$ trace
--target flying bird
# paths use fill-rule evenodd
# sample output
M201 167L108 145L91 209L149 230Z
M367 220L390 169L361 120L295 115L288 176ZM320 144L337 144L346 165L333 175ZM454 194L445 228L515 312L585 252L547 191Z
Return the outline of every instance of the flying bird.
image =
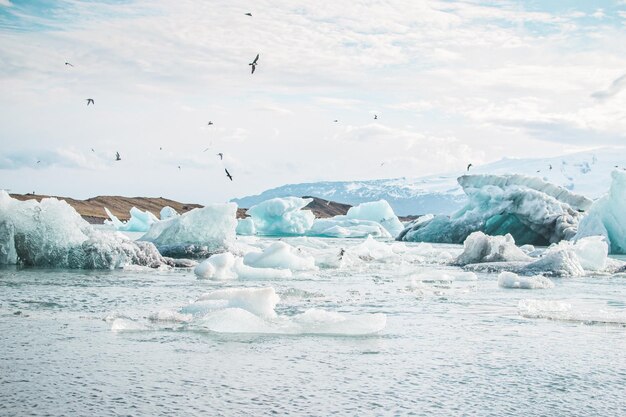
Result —
M120 156L119 152L116 152L116 161L120 161L121 160L121 156Z
M258 65L259 54L257 54L257 55L253 61L254 62L249 63L249 64L252 68L252 69L251 73L254 74L256 66L257 65Z
M87 101L87 107L90 103L94 105L95 105L95 103L93 99L89 98L85 100Z
M549 164L549 170L552 170L552 166L553 165Z
M374 120L377 120L378 118L378 116L376 115L374 115Z
M91 151L95 153L95 149L93 148L91 148Z
M223 153L217 153L217 154L220 158L220 160L223 160Z
M336 119L335 118L334 123L337 123L339 121Z
M468 163L467 170L468 172L470 169L471 166L472 168L472 163L470 163L469 165Z
M38 164L42 161L38 160L37 163Z
M245 13L245 15L252 17L252 14L248 12L249 13Z
M69 66L73 67L73 65L71 63L67 62L65 62L66 67L67 66Z
M209 150L210 148L211 147L208 147L202 151L205 152Z
M227 169L225 169L226 176L232 181L233 181L233 178Z
M181 166L179 165L178 164L178 169L181 170Z
M213 123L214 122L210 121L209 120L208 125L213 125Z

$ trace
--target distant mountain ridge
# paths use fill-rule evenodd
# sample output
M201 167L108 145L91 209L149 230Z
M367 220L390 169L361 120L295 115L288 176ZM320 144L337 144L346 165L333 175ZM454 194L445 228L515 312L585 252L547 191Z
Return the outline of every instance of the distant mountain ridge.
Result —
M463 170L451 173L414 178L401 178L358 181L330 181L287 185L267 190L257 195L233 199L240 207L249 207L270 198L308 195L352 205L356 205L368 201L384 199L390 203L397 215L404 216L430 213L441 214L449 214L461 208L467 200L457 181L458 176L469 174L519 174L538 177L576 193L595 199L607 192L610 184L610 172L614 169L623 169L626 165L626 148L601 148L593 150L549 158L504 159L480 166L472 166L469 171Z

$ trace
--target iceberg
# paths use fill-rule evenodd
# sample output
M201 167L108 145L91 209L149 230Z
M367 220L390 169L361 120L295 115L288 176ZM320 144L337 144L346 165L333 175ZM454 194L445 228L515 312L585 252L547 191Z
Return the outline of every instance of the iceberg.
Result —
M525 262L529 262L533 260L523 250L516 246L515 241L510 234L503 236L488 236L479 231L473 233L465 240L463 253L456 258L456 264L463 266L468 264L490 262L515 262L520 261Z
M179 213L176 212L176 210L169 206L166 206L161 209L160 214L160 218L161 220L165 220L174 217L179 216Z
M388 203L384 199L379 201L363 203L349 209L346 215L340 215L324 219L315 219L314 223L311 229L307 234L313 236L333 237L344 238L357 238L371 236L375 237L388 238L395 237L403 230L403 226Z
M19 264L27 266L57 267L79 269L110 269L133 265L155 267L174 264L171 260L162 257L154 245L146 242L134 242L120 233L110 233L96 230L88 223L68 204L55 198L43 198L40 203L35 200L19 201L10 197L5 191L0 191L0 264Z
M615 170L612 173L612 182L610 188L609 193L596 201L591 207L588 214L581 222L575 239L596 235L603 236L610 245L610 253L615 254L626 254L626 172Z
M122 222L105 207L104 210L111 220L105 220L105 224L113 225L118 231L141 232L145 232L149 230L150 226L154 223L158 223L160 220L149 211L142 211L133 206L130 211L131 218L126 222Z
M236 215L237 205L232 203L224 204L211 204L201 208L197 208L178 216L169 218L152 224L150 228L140 240L153 243L164 256L170 256L175 258L202 257L207 257L213 254L226 251L235 239L235 233L237 225Z
M461 243L473 232L480 231L490 235L501 235L510 234L518 244L546 245L573 238L576 234L579 222L583 217L583 212L591 207L592 202L585 197L572 193L566 189L546 182L541 179L519 175L469 175L457 178L459 183L468 197L467 205L449 217L440 215L425 219L419 219L409 224L398 236L398 240L446 243Z
M313 200L309 198L307 199L296 197L287 197L283 198L276 198L264 201L248 209L247 213L250 217L255 228L251 228L249 224L241 227L247 227L248 231L253 230L259 235L270 236L299 235L303 235L312 227L315 217L313 213L309 210L301 210Z
M242 219L238 219L238 225L237 223L236 233L239 235L249 236L254 235L256 234L256 230L253 219L249 217Z

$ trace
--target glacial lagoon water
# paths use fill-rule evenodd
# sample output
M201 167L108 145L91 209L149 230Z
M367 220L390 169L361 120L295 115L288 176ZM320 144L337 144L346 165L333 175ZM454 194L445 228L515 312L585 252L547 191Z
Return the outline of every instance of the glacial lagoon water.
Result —
M392 262L371 259L346 269L327 268L275 280L215 281L197 279L192 269L162 270L143 269L91 271L4 268L0 273L0 415L87 415L91 416L144 415L196 415L219 416L277 415L315 416L474 415L594 415L626 415L626 275L606 275L553 279L555 288L536 290L499 288L497 274L463 274L460 268L436 264L437 254L425 262L401 258ZM292 317L312 308L354 316L383 313L387 324L381 332L365 335L234 333L210 330L197 323L149 320L156 311L178 309L208 291L234 287L273 287L281 299L275 310L280 317ZM338 250L360 242L329 238L324 241ZM435 245L436 252L459 254L461 246ZM126 324L116 330L114 323Z

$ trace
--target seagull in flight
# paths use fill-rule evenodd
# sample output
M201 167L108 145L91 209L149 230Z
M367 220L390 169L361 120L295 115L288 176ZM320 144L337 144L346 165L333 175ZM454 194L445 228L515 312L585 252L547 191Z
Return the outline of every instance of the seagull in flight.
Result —
M181 166L179 165L178 164L178 169L181 170Z
M73 65L71 63L67 62L65 62L66 67L67 66L69 66L73 67Z
M38 160L37 163L38 164L42 161Z
M552 166L553 165L549 164L549 170L552 170Z
M121 161L121 157L119 153L120 152L116 152L116 161Z
M336 119L335 118L334 123L337 123L339 121Z
M95 149L93 148L91 148L91 151L95 153Z
M210 148L211 147L208 147L202 151L205 152L209 150Z
M226 176L232 181L233 181L233 177L232 176L226 168L225 170Z
M472 163L469 163L467 167L467 171L469 171L472 166Z
M217 153L217 154L220 158L220 160L223 160L223 153Z
M93 99L89 98L85 100L87 101L87 107L90 103L94 105L95 105L95 103Z
M378 118L378 116L376 115L374 115L374 120L377 120Z
M259 54L257 54L257 55L253 61L254 62L249 63L249 64L252 68L252 69L251 73L254 74L256 66L257 65L258 65Z
M252 15L249 11L248 13L245 13L245 15L252 17Z
M211 125L213 125L213 123L214 122L210 121L208 123L209 127Z

